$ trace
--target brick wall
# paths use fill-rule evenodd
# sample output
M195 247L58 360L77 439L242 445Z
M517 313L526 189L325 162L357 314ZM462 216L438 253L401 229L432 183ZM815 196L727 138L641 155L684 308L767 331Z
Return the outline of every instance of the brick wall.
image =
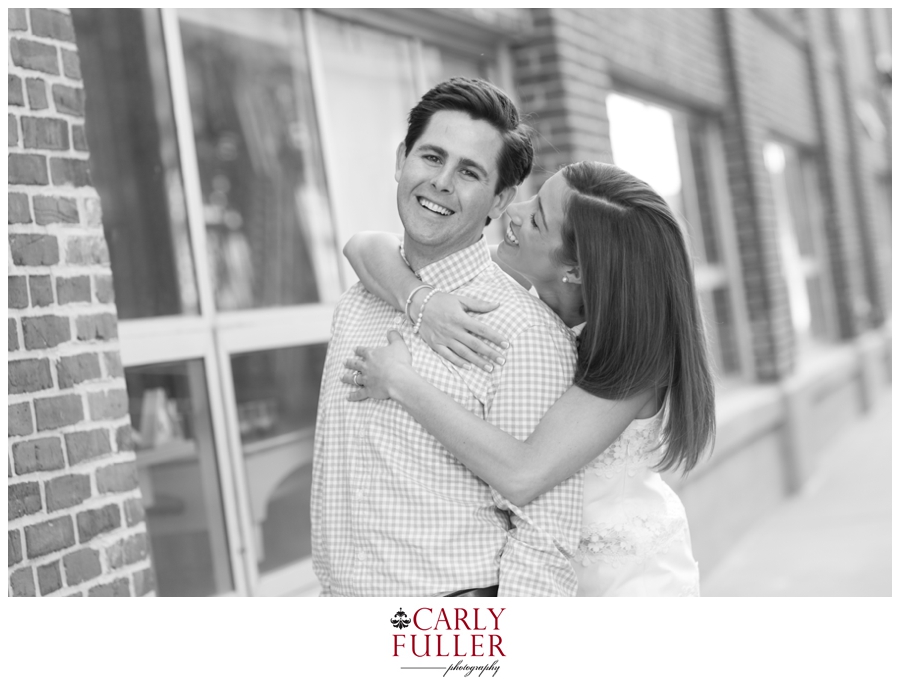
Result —
M148 537L137 481L135 456L130 446L130 428L108 252L102 228L99 198L91 184L84 128L84 94L72 23L67 10L9 9L9 125L8 426L8 541L9 595L146 595L154 590Z

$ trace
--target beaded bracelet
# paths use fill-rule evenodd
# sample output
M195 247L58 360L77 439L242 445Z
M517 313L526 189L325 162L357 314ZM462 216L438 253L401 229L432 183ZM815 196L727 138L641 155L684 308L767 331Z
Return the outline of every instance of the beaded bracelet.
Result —
M427 304L431 297L439 291L435 288L432 289L425 297L422 303L421 308L419 313L415 324L413 328L414 333L418 334L422 323L424 311Z
M428 284L424 284L415 288L410 294L407 299L405 306L405 313L410 323L414 323L415 321L409 311L413 298L417 292L424 288L430 288L434 291L434 287Z

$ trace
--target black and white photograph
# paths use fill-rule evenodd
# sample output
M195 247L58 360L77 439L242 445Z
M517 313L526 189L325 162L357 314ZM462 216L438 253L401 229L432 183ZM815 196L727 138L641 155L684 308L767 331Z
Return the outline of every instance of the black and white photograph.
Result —
M8 604L27 662L50 654L98 650L148 682L334 679L397 682L476 677L528 683L593 674L617 682L878 682L898 666L886 662L897 634L892 605L892 9L888 8L9 8L8 24ZM143 602L43 603L39 597L146 598ZM47 676L81 679L60 657L46 660ZM18 683L42 681L25 662L15 668Z

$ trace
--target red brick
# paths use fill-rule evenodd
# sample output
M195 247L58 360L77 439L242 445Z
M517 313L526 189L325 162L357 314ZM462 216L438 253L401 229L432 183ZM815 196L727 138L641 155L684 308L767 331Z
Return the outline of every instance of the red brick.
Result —
M47 430L75 424L84 419L81 396L74 394L45 398L39 398L34 400L37 427L39 431Z
M82 544L103 533L119 528L121 524L121 513L118 504L111 504L98 509L84 511L77 514L77 520L79 540Z
M51 282L49 276L29 276L29 287L31 294L32 307L40 307L52 305L54 301Z
M10 251L14 264L18 266L45 266L54 265L59 262L59 256L58 243L56 237L52 236L33 234L18 234L9 236Z
M24 317L22 321L25 348L29 350L52 348L71 339L71 330L69 318L49 315L38 317Z
M84 211L88 225L94 227L102 227L102 207L99 198L88 197L84 201Z
M75 34L73 24L70 16L60 12L44 9L31 9L30 12L32 33L36 36L51 38L71 43L75 43Z
M95 597L126 597L130 596L130 591L128 579L116 579L114 582L98 585L89 589L88 596Z
M155 590L156 585L154 573L152 568L145 568L132 575L135 591L135 596L140 597L147 595Z
M27 555L29 559L38 557L73 546L75 542L73 521L69 515L25 527L25 536Z
M84 100L84 90L81 88L75 88L60 84L54 84L52 87L52 93L57 112L83 117L85 113Z
M8 193L8 224L31 224L32 220L28 196L22 193Z
M109 264L109 255L107 246L105 240L101 237L81 237L70 239L67 244L66 259L69 264L80 265L90 265Z
M127 565L133 564L148 558L149 554L149 543L147 534L142 532L125 539L118 541L106 549L107 557L110 568L117 569Z
M57 158L55 157L50 159L50 168L51 176L55 185L72 185L76 187L82 187L92 185L90 174L90 168L87 161L79 159Z
M8 394L31 393L53 387L53 382L50 369L50 363L48 359L27 359L8 362Z
M19 106L24 106L25 102L21 77L10 74L8 76L8 105Z
M38 582L41 595L45 596L62 588L62 581L60 567L60 563L57 561L37 568Z
M124 502L124 508L127 526L131 527L145 520L145 509L141 498L132 498Z
M14 351L19 349L18 329L15 319L9 317L8 322L8 351Z
M46 158L42 155L13 153L8 155L8 183L24 185L47 185L49 181Z
M14 147L18 147L19 138L18 137L18 125L16 117L14 114L8 114L8 147L12 148ZM11 219L8 223L14 223Z
M47 109L49 105L47 94L45 80L38 78L28 78L26 81L26 88L28 96L28 100L30 109L36 111Z
M80 504L91 496L91 489L90 476L83 474L66 474L46 482L45 487L48 513Z
M101 375L99 356L95 353L86 353L62 358L57 362L57 376L59 387L63 389L72 387L86 381L99 379Z
M58 119L27 117L21 117L24 147L34 149L59 150L68 150L70 146L68 128L68 122Z
M8 436L22 436L31 434L33 431L33 424L31 416L31 410L29 401L16 404L8 404Z
M8 276L8 307L14 309L22 309L28 307L29 302L26 277L22 276Z
M128 396L125 390L117 389L112 390L95 392L88 395L88 401L91 420L116 419L127 415L128 409Z
M81 81L82 77L80 66L80 60L77 52L61 48L60 50L61 54L64 74L69 78Z
M8 520L12 520L41 511L43 507L41 496L39 483L35 482L28 482L24 483L16 483L8 486Z
M119 351L109 351L103 353L104 362L106 369L106 376L114 378L120 378L124 376L124 371Z
M106 304L114 303L113 278L109 275L94 275L95 290L95 294L98 302Z
M59 66L56 47L51 45L30 40L14 38L10 41L10 49L13 63L17 66L54 75L59 74Z
M69 433L65 435L66 449L70 465L73 465L111 453L108 430L104 429L96 429L82 432Z
M22 561L22 552L21 533L17 530L8 530L8 566L12 566Z
M38 225L62 224L73 225L79 224L80 219L76 200L70 198L46 196L35 196L33 200L34 205L35 219Z
M76 332L78 340L88 341L97 340L112 340L117 338L117 320L114 314L93 314L76 317Z
M63 557L63 564L65 569L66 583L69 586L77 585L85 581L95 578L101 574L102 570L99 551L87 548L83 548L70 553Z
M117 452L131 451L134 448L133 429L130 423L121 426L116 429L116 436Z
M60 438L55 437L46 437L13 444L13 458L16 474L21 475L37 471L50 471L63 468L65 464Z
M10 30L23 31L28 29L25 9L16 9L10 8L8 11L8 29Z
M85 275L68 278L57 278L57 296L60 304L67 304L75 302L91 302L91 285L90 276Z
M87 152L89 149L84 127L80 125L72 125L72 133L73 147L75 150Z
M116 492L125 492L133 490L138 487L138 481L136 464L133 460L128 462L119 463L101 467L97 469L96 476L98 489L100 493Z
M29 596L35 596L35 586L32 567L26 567L15 570L10 576L11 595L14 597Z

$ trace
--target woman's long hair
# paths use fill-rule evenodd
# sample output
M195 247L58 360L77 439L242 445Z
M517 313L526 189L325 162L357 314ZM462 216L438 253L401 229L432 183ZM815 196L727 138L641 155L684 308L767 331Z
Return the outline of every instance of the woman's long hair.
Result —
M666 447L656 468L663 470L681 467L686 475L715 438L714 384L709 366L706 335L694 283L691 261L680 226L666 203L649 185L614 165L582 161L564 168L563 173L572 191L566 206L560 262L580 265L586 324L580 336L575 384L594 395L608 399L624 399L647 390L666 393L661 443Z

